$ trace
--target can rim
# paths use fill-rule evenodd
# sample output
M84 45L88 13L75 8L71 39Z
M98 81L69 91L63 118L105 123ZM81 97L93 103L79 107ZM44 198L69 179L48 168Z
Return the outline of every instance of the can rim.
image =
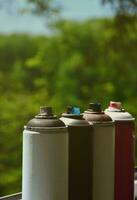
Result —
M48 130L51 131L55 131L55 129L58 130L64 130L64 132L67 128L67 126L61 127L29 127L29 128L26 126L24 126L24 130L31 131L44 131Z

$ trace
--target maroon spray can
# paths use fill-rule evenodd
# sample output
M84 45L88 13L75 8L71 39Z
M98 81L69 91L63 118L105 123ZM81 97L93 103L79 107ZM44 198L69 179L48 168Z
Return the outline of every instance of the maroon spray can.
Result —
M114 192L115 196L115 200L133 200L134 198L134 160L135 136L135 125L134 121L136 120L132 117L132 115L125 111L122 107L121 102L110 102L108 109L106 109L105 113L110 116L115 123L115 188Z

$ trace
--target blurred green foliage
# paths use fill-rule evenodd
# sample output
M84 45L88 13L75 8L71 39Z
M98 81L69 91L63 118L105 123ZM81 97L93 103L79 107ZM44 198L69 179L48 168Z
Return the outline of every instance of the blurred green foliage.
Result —
M43 105L54 106L55 113L59 114L64 111L67 105L79 105L82 111L86 109L90 101L98 101L102 103L104 108L106 108L110 100L118 101L122 101L125 109L132 113L134 117L137 117L137 57L136 53L137 49L137 22L132 16L120 16L115 20L113 19L89 20L83 22L67 21L60 21L52 26L52 35L42 36L12 35L7 36L1 35L0 38L0 118L1 116L0 130L0 196L16 192L21 191L21 161L22 135L23 127L29 119L39 112L39 106Z

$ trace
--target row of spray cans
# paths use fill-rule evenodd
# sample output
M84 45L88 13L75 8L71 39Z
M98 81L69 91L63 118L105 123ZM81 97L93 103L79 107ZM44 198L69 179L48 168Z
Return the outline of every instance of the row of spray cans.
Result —
M134 118L127 112L123 109L120 102L111 102L107 110L103 112L100 103L90 103L88 109L82 114L80 113L80 109L76 107L68 107L66 112L62 114L60 119L54 115L51 107L41 107L40 112L36 117L28 122L23 133L23 173L22 196L22 200L104 200L133 200L134 196L134 154L135 132Z

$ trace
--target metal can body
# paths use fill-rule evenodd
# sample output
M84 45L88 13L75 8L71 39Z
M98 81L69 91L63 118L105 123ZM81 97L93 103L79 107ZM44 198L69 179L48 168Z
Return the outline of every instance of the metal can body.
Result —
M68 200L68 133L66 127L46 127L32 127L31 130L25 129L23 133L23 171L22 192L22 199L25 200ZM57 120L38 119L36 124L43 122L43 121L49 124L49 121L54 124L58 122ZM33 122L37 120L33 119Z
M91 123L93 127L93 140L92 145L93 143L92 152L92 159L93 163L92 174L92 199L95 200L100 200L98 199L105 200L114 200L114 162L115 154L114 156L115 148L115 137L114 124L109 117L104 114L101 110L99 111L95 111L91 109L88 109L90 110L84 112L84 118L90 122L88 123Z
M114 159L115 137L114 128L113 124L108 123L110 124L93 124L93 146L92 157L93 161L92 176L92 194L93 200L99 200L97 199L106 200L114 200Z
M47 130L44 133L25 130L23 134L23 163L23 200L64 200L68 199L68 158L67 159L68 151L68 136L66 133L66 129L62 130Z
M135 164L134 160L134 156L135 136L135 129L134 120L132 116L130 114L119 109L111 109L111 105L106 111L106 112L115 122L115 200L123 200L121 199L128 200L133 200L134 198L134 164Z
M92 162L92 156L91 158L92 152L92 127L83 119L75 119L71 118L61 117L61 120L68 126L69 138L69 200L77 200L75 199L82 200L90 200L92 199L92 195L91 191L92 185L91 177L92 173L91 174Z

